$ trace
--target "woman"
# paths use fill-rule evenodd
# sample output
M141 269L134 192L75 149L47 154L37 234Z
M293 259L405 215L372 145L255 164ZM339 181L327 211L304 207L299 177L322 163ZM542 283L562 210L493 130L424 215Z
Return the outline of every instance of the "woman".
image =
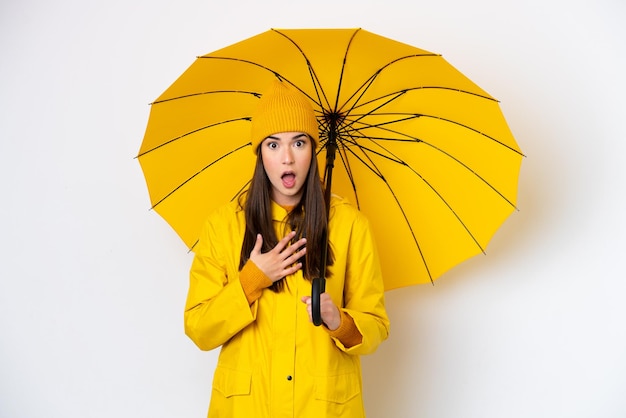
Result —
M327 224L323 193L315 153L318 140L318 125L311 105L302 94L276 80L261 98L252 120L251 145L258 158L248 193L238 201L227 205L210 215L205 223L190 271L190 286L185 309L185 332L201 350L209 350L222 346L214 376L208 416L233 418L296 417L364 417L360 361L359 356L373 352L388 335L389 323L384 304L384 291L378 257L368 222L363 215L341 198L333 196L330 203L330 218ZM312 279L319 274L320 255L324 247L323 235L328 227L329 244L326 292L319 297L323 326L315 327L311 322L310 296Z

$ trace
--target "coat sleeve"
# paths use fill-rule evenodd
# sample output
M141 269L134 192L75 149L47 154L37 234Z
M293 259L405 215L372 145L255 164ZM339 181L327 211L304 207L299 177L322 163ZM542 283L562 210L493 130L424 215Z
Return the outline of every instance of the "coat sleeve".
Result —
M350 243L347 256L347 267L344 288L344 311L353 318L355 324L362 336L362 343L346 349L338 340L334 341L341 349L350 354L361 355L373 353L388 336L390 324L385 307L383 280L376 245L367 219L361 215L356 218L351 232Z
M232 243L233 230L229 230L228 223L221 219L214 217L206 221L196 250L190 271L190 281L184 315L185 332L194 343L202 350L210 350L220 346L225 343L256 319L257 303L250 306L239 280L238 267L234 261Z

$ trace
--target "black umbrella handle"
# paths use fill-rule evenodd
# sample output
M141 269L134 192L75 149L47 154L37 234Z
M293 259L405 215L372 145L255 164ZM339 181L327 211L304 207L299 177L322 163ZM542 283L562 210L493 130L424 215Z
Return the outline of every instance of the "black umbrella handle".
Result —
M316 326L320 326L323 322L321 317L321 313L320 298L321 294L325 292L325 278L321 277L313 278L312 282L311 303L313 324Z
M327 261L328 243L327 232L323 232L323 237L324 247L322 254L321 264L322 268L320 271L320 277L316 277L312 279L311 290L311 307L312 321L315 326L320 326L323 322L321 315L321 296L325 291L326 280L325 277Z

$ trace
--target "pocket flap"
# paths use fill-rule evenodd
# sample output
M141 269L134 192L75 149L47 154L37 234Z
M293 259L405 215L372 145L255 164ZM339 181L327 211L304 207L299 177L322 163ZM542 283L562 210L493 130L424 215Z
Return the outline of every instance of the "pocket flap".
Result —
M250 372L233 369L217 365L213 381L213 389L219 391L223 396L228 397L238 395L249 395L251 386L251 374Z
M344 374L329 376L321 376L316 378L315 391L316 399L337 403L344 403L359 395L361 391L361 382L358 373L346 373Z

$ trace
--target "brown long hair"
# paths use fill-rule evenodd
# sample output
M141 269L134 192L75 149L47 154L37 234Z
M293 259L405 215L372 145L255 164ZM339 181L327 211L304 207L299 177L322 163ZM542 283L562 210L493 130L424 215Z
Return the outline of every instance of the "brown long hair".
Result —
M311 162L306 181L303 186L304 192L300 201L289 213L286 220L284 235L288 232L287 228L297 231L294 242L303 237L307 238L306 253L302 269L304 277L308 280L319 277L322 257L328 225L323 189L315 152L312 152ZM261 147L258 147L255 169L245 201L242 205L245 212L246 228L241 249L239 270L241 270L247 261L256 241L256 236L260 233L263 237L262 252L266 252L275 247L279 240L274 229L271 205L271 184L264 168L261 155ZM282 279L273 283L270 289L276 292L283 291L285 283ZM333 257L330 245L327 247L327 266L333 265Z

